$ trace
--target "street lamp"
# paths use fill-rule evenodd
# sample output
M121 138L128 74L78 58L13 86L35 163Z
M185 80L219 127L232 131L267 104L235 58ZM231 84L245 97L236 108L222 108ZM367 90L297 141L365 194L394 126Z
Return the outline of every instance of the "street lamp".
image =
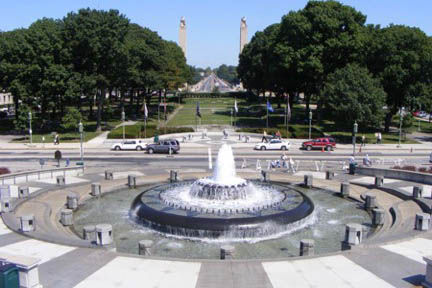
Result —
M29 131L30 141L30 145L32 145L32 115L31 111L28 112L29 124Z
M81 162L83 162L83 125L81 121L79 123L80 142L80 154Z
M311 110L309 113L309 139L311 139L311 129L312 117L313 115Z
M356 135L358 131L358 125L356 121L353 126L353 156L355 156L355 151L356 139Z
M399 113L400 122L399 125L400 123L399 128L399 139L398 143L399 141L398 147L401 147L401 142L402 126L403 115L402 112L402 108L400 108Z
M124 108L121 113L121 119L123 123L122 122L123 132L123 141L125 141L125 128L124 124L125 120L125 115Z

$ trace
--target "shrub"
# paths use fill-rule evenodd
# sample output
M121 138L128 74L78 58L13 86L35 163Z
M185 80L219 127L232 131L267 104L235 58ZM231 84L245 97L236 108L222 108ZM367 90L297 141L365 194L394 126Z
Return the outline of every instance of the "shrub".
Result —
M8 174L11 173L9 169L4 167L0 167L0 175Z
M76 131L78 130L78 126L80 121L82 121L82 116L79 110L73 107L68 107L65 116L63 116L62 121L62 128L67 131L72 131L70 130Z
M399 166L398 165L391 167L391 169L399 170L403 169Z
M404 166L403 165L402 170L413 171L415 172L417 170L415 166L405 165L407 166Z
M418 167L418 172L424 173L428 173L426 172L428 171L426 167L420 167L419 169Z
M187 127L169 127L157 129L157 127L153 125L148 125L146 129L146 134L147 138L154 137L156 134L159 135L178 133L183 133L194 132L193 128ZM143 125L139 124L133 125L125 126L125 138L129 139L144 138L144 130ZM108 135L108 139L122 139L123 135L123 129L121 126L111 131Z

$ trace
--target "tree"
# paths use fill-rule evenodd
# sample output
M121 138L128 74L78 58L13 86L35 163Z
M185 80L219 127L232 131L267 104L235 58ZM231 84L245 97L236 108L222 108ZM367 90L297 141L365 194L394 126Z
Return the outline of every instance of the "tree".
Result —
M19 110L16 113L16 117L14 121L14 126L16 130L20 131L24 131L27 129L29 129L29 112L32 110L26 105L21 105Z
M412 98L412 92L418 90L421 83L426 83L428 86L430 82L431 45L431 41L426 34L419 29L400 25L390 25L389 27L382 29L376 31L371 39L367 64L369 69L376 77L380 79L383 87L387 94L386 103L388 107L385 120L385 131L389 131L392 118L398 111L402 107L409 104Z
M224 80L230 83L230 84L237 85L239 84L239 81L236 69L238 67L234 66L230 66L223 64L216 69L216 74L219 78Z
M326 109L327 113L331 114L337 126L343 127L349 129L353 124L356 120L361 128L365 128L376 129L380 127L384 116L383 109L385 102L386 94L383 89L379 80L373 78L367 69L363 68L356 64L350 64L345 67L337 70L333 73L329 75L324 87L322 95L327 98L326 105Z
M67 108L66 112L62 119L62 128L68 131L77 131L79 124L82 120L82 116L79 110L75 108L71 107L70 107L68 108Z
M96 90L98 107L97 116L97 130L101 131L101 116L103 104L107 89L115 83L121 72L117 70L124 54L124 49L125 38L128 31L129 20L123 15L116 10L102 11L87 9L82 9L77 12L79 13L71 12L64 18L63 40L65 45L65 51L73 68L73 71L81 74L87 83L93 83L96 85L87 90Z

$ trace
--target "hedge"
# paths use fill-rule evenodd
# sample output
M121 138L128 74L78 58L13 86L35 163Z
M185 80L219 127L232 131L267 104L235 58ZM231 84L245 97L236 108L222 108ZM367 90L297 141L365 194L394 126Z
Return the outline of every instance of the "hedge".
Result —
M154 137L156 135L170 134L179 133L183 133L194 132L193 128L187 127L169 127L157 129L157 127L153 125L149 125L146 129L146 138ZM144 125L137 124L133 125L125 126L125 138L128 139L144 138ZM120 126L109 133L107 137L109 139L123 139L123 128Z
M237 132L252 133L263 134L265 130L268 135L276 134L277 131L279 131L283 138L304 139L308 139L309 133L308 127L306 127L295 125L290 125L288 128L288 136L285 127L277 128L257 128L259 127L253 128L241 128L236 130ZM311 137L314 138L322 137L323 133L317 129L312 127L311 133Z

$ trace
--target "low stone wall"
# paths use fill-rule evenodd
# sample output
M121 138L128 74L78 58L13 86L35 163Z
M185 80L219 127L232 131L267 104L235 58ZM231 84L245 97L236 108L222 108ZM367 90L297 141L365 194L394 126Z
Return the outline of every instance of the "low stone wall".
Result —
M416 172L407 171L403 170L390 169L376 168L364 167L360 166L356 168L356 174L364 175L369 176L382 176L386 178L395 179L432 185L432 174Z

